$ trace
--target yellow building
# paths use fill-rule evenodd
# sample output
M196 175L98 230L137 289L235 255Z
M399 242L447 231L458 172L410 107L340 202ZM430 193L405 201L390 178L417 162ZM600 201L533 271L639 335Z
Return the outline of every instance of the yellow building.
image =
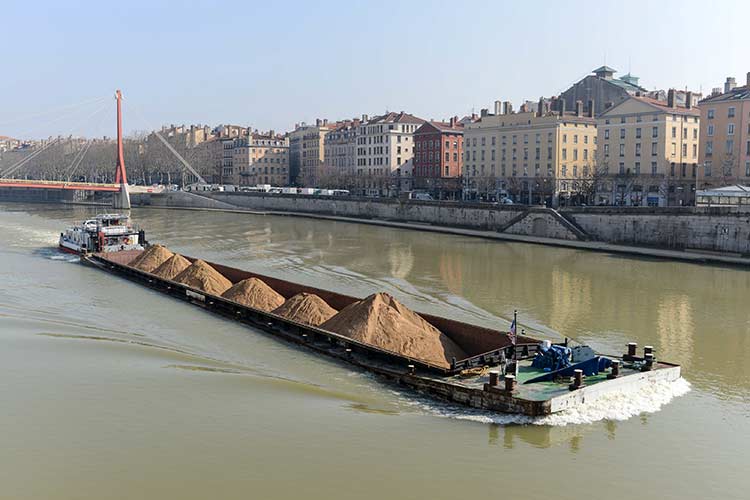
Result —
M254 186L258 184L269 184L275 186L289 186L289 158L288 154L289 144L287 138L270 131L266 133L252 133L247 137L236 140L233 152L233 166L237 177L235 184L241 186Z
M490 199L496 196L507 196L520 203L557 205L569 203L575 199L587 197L594 168L597 136L595 119L583 113L583 104L579 101L574 111L566 112L561 101L553 101L561 110L553 111L543 102L535 114L524 105L520 112L514 113L509 103L504 103L503 110L497 100L494 115L483 109L479 120L465 125L464 140L464 194L468 199Z
M597 189L597 203L633 206L678 206L694 203L696 174L699 157L700 113L693 105L689 96L686 100L686 105L680 106L676 102L674 90L669 90L667 102L641 96L631 96L619 104L605 110L598 118Z

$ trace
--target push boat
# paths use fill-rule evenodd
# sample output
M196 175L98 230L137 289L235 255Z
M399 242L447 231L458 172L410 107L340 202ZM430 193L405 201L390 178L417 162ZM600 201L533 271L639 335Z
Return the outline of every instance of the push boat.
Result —
M589 346L575 345L568 340L554 344L525 335L495 330L415 311L459 345L468 355L463 359L451 359L449 367L439 366L310 325L296 322L282 316L245 306L216 295L142 271L128 265L142 250L85 252L81 257L83 263L263 331L273 336L370 372L431 397L479 409L537 417L583 406L614 392L637 393L653 383L674 381L680 378L680 366L657 359L652 346L645 346L640 354L635 343L628 344L626 353L614 356L597 354ZM233 283L252 277L259 278L287 299L301 292L316 294L338 311L361 298L307 286L211 262L206 262ZM196 258L183 256L193 263Z
M86 220L77 225L70 227L60 234L59 241L59 248L63 251L76 254L83 254L91 252L100 252L104 253L124 251L144 250L145 238L145 233L135 225L131 224L128 216L123 214L99 214L95 218Z

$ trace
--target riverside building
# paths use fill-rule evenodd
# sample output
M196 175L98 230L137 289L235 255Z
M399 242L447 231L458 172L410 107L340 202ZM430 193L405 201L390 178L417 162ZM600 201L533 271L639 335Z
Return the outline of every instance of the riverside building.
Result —
M494 115L484 108L478 121L465 125L463 146L464 154L463 170L464 196L468 199L490 200L507 196L520 203L557 205L572 203L588 197L594 168L597 136L595 120L592 115L594 102L588 103L589 114L584 114L582 102L578 101L573 112L565 111L564 101L557 99L547 105L543 100L534 113L525 106L518 112L514 112L510 103L495 102ZM550 106L559 108L553 111Z
M692 104L692 96L688 95L683 106L678 105L674 90L669 90L666 102L642 96L631 96L620 103L607 109L598 117L597 188L597 203L630 206L680 206L694 203L696 174L699 158L700 113Z
M289 158L288 154L289 146L288 138L277 134L272 130L266 133L250 132L246 136L236 140L233 149L233 167L236 172L236 184L240 186L254 186L258 184L268 184L276 186L287 186L289 182Z
M390 112L368 120L364 117L356 138L357 145L356 152L357 157L356 164L357 182L359 190L367 195L376 196L391 194L397 194L399 183L394 183L393 179L399 177L401 166L407 161L412 159L414 152L414 145L413 134L426 121L402 111L398 113Z
M435 199L460 199L462 192L463 142L464 127L455 116L447 122L428 121L423 124L414 132L413 184L415 189L428 191Z
M734 78L727 78L723 92L717 91L707 98L700 102L701 126L700 168L698 179L699 189L708 189L735 184L750 185L750 73L747 73L746 85L738 87Z

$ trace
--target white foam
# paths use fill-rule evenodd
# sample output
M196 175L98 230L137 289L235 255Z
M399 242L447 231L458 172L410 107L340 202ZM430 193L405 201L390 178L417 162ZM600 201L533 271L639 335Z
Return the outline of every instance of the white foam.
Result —
M672 382L664 381L654 382L635 392L626 390L614 392L577 408L542 417L530 417L522 415L504 414L479 410L473 411L460 407L420 403L421 406L429 412L442 417L503 425L512 424L558 426L587 424L603 420L625 420L644 413L655 413L672 400L689 392L691 388L689 382L682 378Z

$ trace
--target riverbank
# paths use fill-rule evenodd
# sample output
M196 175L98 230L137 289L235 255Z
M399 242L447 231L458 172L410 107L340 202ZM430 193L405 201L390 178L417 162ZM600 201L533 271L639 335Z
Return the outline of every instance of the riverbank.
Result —
M727 255L695 251L676 250L613 244L604 242L561 239L465 228L443 226L414 222L403 222L365 218L359 218L303 212L267 210L255 210L236 208L215 208L207 206L199 207L153 205L138 205L143 208L178 210L212 211L229 213L291 217L296 217L379 226L422 231L460 236L474 237L498 241L523 243L627 255L635 257L672 260L702 264L750 267L750 258L734 255Z

